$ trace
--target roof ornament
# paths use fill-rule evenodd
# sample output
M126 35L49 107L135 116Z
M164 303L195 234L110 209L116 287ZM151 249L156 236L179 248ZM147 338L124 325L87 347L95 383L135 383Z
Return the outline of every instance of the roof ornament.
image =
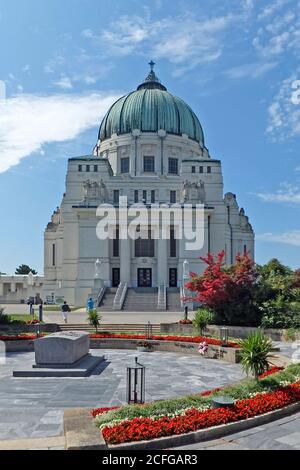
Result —
M152 59L149 63L150 69L150 71L142 84L138 86L137 90L142 89L158 89L166 91L166 86L162 85L159 79L156 75L154 71L155 62Z
M152 72L153 70L155 65L155 61L154 63L152 59L149 63L151 70Z

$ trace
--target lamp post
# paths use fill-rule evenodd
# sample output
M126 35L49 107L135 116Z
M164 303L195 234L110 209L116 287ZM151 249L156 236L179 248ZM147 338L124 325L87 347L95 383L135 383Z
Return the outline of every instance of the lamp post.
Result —
M135 362L133 366L127 366L127 404L141 404L145 403L145 366L139 363L137 357L135 357Z
M221 346L225 346L225 348L228 344L228 328L224 327L221 327L220 330L220 336Z
M183 268L182 287L182 294L184 298L187 296L187 289L185 288L185 284L189 281L190 277L189 261L186 258L183 263ZM186 301L183 302L184 312L184 319L187 320L188 316L188 309L191 304L190 302Z

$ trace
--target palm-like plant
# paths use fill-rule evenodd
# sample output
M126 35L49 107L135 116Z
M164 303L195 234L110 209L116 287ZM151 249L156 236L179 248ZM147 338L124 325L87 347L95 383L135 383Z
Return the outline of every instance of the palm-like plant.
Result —
M97 333L98 328L100 324L101 318L101 316L96 309L94 309L88 311L88 320L91 326L92 325L95 329Z
M269 366L268 358L273 346L272 345L272 341L261 332L259 331L250 333L246 339L239 341L239 345L241 349L241 362L243 369L247 375L251 372L257 381L258 377L267 370L268 370Z

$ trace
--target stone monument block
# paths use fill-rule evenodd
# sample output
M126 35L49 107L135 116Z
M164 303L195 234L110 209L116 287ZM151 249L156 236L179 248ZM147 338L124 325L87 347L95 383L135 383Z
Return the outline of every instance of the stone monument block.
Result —
M72 365L88 354L90 345L90 338L88 332L76 331L67 331L65 332L58 332L39 339L34 342L35 356L36 365L49 365L49 367L56 365Z

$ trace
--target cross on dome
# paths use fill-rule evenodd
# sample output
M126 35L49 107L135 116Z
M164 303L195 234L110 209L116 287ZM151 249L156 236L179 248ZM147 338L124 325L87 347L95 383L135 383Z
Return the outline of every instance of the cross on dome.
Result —
M155 65L155 61L154 63L152 59L149 63L151 70L152 72L153 70Z

